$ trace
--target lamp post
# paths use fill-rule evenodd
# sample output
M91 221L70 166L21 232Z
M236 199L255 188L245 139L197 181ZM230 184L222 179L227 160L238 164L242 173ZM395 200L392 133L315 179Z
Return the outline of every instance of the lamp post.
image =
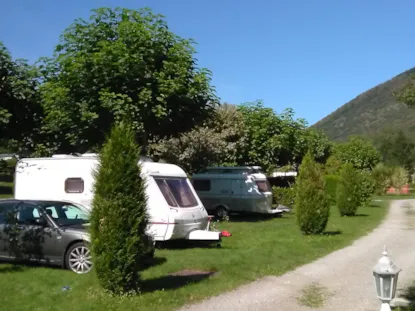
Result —
M375 282L376 292L378 297L382 302L380 311L391 311L389 303L395 296L397 285L398 275L401 269L396 266L391 260L388 256L387 249L385 245L382 257L373 269L374 280Z

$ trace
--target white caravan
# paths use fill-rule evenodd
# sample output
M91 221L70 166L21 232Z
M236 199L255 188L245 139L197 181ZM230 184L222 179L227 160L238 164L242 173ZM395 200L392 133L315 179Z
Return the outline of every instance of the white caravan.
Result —
M261 173L261 168L257 166L245 166L241 167L209 167L206 172L193 175L191 179L194 188L208 212L215 213L220 217L224 217L233 212L238 213L247 213L280 214L284 212L281 208L272 208L272 198L273 196L271 188L265 174Z
M147 207L150 218L148 231L153 237L155 241L163 241L177 239L197 240L211 242L220 241L220 232L209 231L209 217L202 203L196 193L186 174L180 167L170 164L153 162L147 158L142 158L138 163L141 167L141 176L146 180L146 192L148 199ZM95 154L86 154L81 156L63 155L56 155L50 158L26 158L19 160L16 166L14 194L16 199L46 200L68 200L82 205L90 209L92 208L94 178L92 173L99 163Z

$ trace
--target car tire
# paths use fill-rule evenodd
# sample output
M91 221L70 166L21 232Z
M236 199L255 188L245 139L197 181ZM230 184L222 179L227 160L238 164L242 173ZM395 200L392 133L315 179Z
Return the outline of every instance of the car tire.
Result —
M69 247L66 253L65 258L66 268L77 274L84 274L89 273L92 269L93 265L92 260L92 256L90 248L86 243L82 242L78 242Z
M219 220L223 220L228 217L228 211L225 207L221 206L219 206L216 210L216 215Z

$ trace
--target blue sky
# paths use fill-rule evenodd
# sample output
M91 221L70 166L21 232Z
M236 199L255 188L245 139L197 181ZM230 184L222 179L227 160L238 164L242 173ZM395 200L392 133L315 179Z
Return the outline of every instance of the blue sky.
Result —
M265 104L279 112L288 107L294 108L297 117L302 117L312 124L364 91L414 66L415 35L415 0L289 0L285 1L245 0L76 0L67 1L46 0L1 0L0 37L14 56L35 62L40 56L50 56L62 32L77 17L88 18L91 9L104 6L114 7L118 6L130 8L150 7L157 13L165 15L170 28L180 36L196 40L199 65L213 70L213 82L221 99L234 104L261 99Z

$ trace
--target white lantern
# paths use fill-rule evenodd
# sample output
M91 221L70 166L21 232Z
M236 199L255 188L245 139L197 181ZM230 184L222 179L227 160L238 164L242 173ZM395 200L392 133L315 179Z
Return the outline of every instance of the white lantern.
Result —
M391 310L389 304L390 301L395 297L399 272L402 271L389 259L388 255L386 246L385 246L382 258L378 262L374 268L373 271L377 296L382 301L381 311L387 311Z

